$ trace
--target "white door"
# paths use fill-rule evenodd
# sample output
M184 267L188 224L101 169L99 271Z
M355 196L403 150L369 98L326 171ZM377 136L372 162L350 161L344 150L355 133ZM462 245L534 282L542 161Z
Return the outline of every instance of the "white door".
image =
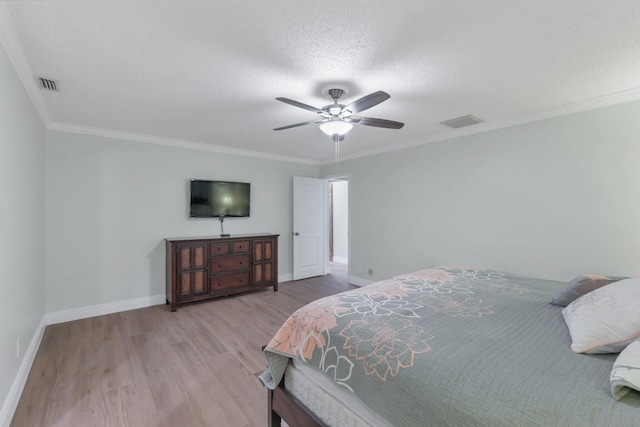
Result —
M303 177L294 177L293 186L293 279L297 280L322 275L324 271L324 220L324 180L320 179Z

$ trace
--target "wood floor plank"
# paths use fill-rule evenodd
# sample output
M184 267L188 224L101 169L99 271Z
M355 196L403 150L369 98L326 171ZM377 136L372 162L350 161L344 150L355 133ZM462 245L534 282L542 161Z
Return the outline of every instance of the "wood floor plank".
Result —
M247 372L245 368L229 353L217 355L212 359L212 367L215 374L225 386L227 392L247 417L247 423L238 425L257 426L265 424L265 416L267 409L267 395L266 390L259 381L257 375ZM257 407L261 410L256 411Z
M62 357L62 352L49 352L44 349L40 349L33 363L29 376L30 381L26 382L22 397L15 412L23 414L24 418L24 425L36 426L47 425L51 403L51 399L57 379L59 368Z
M12 421L11 427L40 426L196 427L200 426L245 427L266 425L266 390L256 376L267 366L260 348L266 344L293 311L313 300L353 288L346 280L346 270L338 268L326 276L279 284L279 292L266 289L251 293L186 305L172 313L167 305L161 305L48 326L45 332Z
M146 382L142 383L134 383L109 390L101 395L102 412L103 420L100 425L117 427L122 426L148 426L149 414L156 412L155 404L151 396L150 390Z
M122 387L118 387L107 391L101 394L101 411L102 417L100 425L112 427L113 426L134 425L129 423L131 423L135 420L143 424L138 425L144 425L145 415L136 413L128 408L128 400Z
M166 355L167 349L160 336L149 332L132 337L134 344L134 348L139 357L141 370L148 382L157 409L161 410L167 407L170 407L185 400L186 396L179 385L177 373L172 368L172 362Z
M51 401L51 405L47 415L47 426L62 426L99 425L102 418L102 409L100 403L101 398L99 391L97 371L91 368L76 371L74 378L67 378L64 383L57 384L50 397Z
M205 427L214 426L216 423L206 424L202 424L194 412L193 408L187 400L182 402L165 408L150 415L148 425L151 427Z
M221 317L216 319L215 326L215 330L211 333L221 333L229 336L225 341L225 346L230 353L251 373L264 368L264 357L260 351L261 347L268 339L266 334L254 333L250 324L243 327L235 327L228 323L226 318Z
M248 419L242 410L231 397L227 393L224 386L208 387L189 390L189 401L199 421L200 425L210 426L214 425L227 426L243 426L248 424Z
M111 345L101 361L99 367L101 375L99 377L101 390L104 392L133 383L133 367L131 361L128 339L120 336L118 339L110 340Z

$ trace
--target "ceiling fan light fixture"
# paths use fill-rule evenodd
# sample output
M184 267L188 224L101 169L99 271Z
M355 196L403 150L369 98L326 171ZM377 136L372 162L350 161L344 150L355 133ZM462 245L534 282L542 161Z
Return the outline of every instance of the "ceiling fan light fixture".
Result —
M333 120L322 123L319 127L321 131L330 136L337 135L341 136L346 134L353 128L353 124L351 123L339 120Z
M328 109L330 114L333 115L337 115L341 113L342 107L337 105L335 106L333 106Z

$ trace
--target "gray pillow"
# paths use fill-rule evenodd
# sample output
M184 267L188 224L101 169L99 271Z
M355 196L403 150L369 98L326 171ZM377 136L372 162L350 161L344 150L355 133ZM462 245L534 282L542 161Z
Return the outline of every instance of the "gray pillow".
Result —
M589 275L577 277L568 282L554 293L551 300L551 304L564 307L580 297L594 290L614 282L629 278L627 277L609 276Z

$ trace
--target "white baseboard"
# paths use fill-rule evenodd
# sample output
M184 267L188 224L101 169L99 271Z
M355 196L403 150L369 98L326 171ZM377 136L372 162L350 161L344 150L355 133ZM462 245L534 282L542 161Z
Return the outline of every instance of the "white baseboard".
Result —
M81 308L49 313L45 314L44 319L46 325L49 325L109 314L162 304L166 303L166 295L157 295L127 300ZM278 275L278 282L284 282L293 280L292 273Z
M108 314L109 314L157 305L166 303L166 296L163 294L138 298L116 302L75 309L68 310L50 313L45 314L44 318L46 325L50 325L60 323Z
M280 274L278 277L278 283L286 282L294 280L293 279L293 275L292 273L288 273L286 274Z
M348 281L351 284L358 286L365 286L374 283L374 281L364 279L354 276L349 276Z
M12 384L8 394L0 410L0 427L9 427L20 399L30 371L45 331L46 323L43 317L35 332L25 353L17 373Z

